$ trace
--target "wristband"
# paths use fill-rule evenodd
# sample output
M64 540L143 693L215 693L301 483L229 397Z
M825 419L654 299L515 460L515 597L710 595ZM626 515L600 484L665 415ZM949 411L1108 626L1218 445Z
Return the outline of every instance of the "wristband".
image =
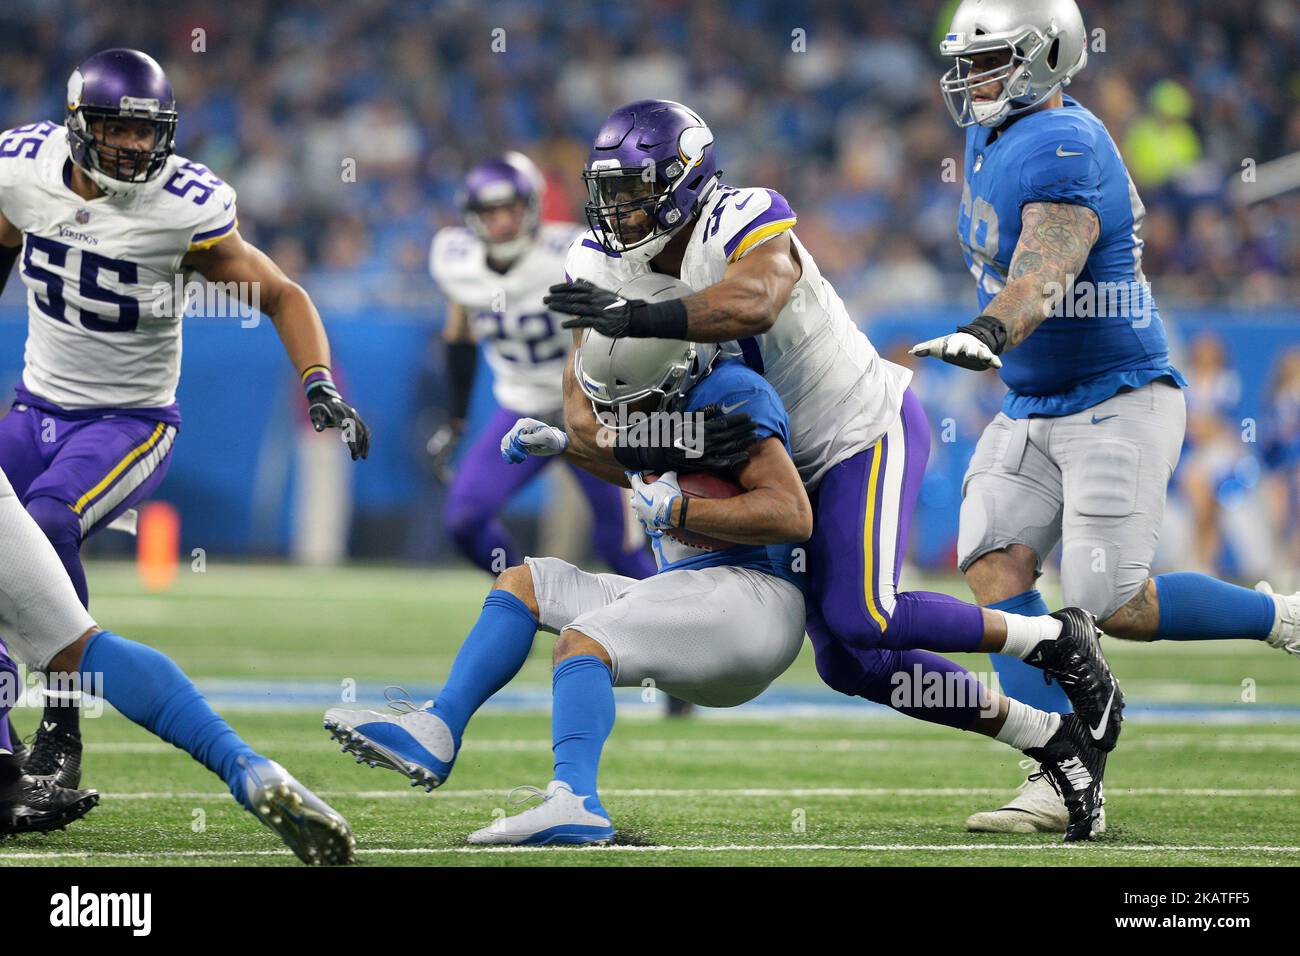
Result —
M687 511L689 499L684 492L680 495L681 499L681 508L678 522L676 524L676 528L685 529L687 517Z
M688 318L683 299L678 298L659 302L637 301L630 303L629 327L626 334L630 337L640 337L684 340L688 340Z
M1004 350L1007 340L1007 330L1001 320L995 317L987 315L981 315L967 325L960 327L956 331L968 333L983 342L995 355L999 355Z
M337 392L330 370L327 366L319 365L313 365L302 371L301 380L305 393L309 395L313 388L325 386Z

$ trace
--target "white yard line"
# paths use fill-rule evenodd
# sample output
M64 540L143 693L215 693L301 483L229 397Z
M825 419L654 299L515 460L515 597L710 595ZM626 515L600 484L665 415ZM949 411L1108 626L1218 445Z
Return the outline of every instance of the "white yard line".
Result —
M837 844L701 845L618 845L602 847L566 848L569 853L681 853L778 852L985 852L1008 851L1073 852L1114 852L1144 854L1167 852L1190 853L1232 853L1245 851L1257 853L1300 854L1300 846L1243 845L1239 846L1193 845L1144 845L1108 844L1103 842L1092 844L1036 843L1032 844ZM0 852L0 860L113 859L132 860L191 858L230 858L291 856L290 851L281 849L216 851L196 850L161 851L107 851ZM360 850L358 856L405 856L435 854L498 854L567 852L559 847L456 847L380 848Z
M792 797L944 797L1005 795L1009 788L827 788L647 788L601 789L601 796L613 798L728 797L753 798ZM1175 788L1116 788L1107 790L1107 796L1238 798L1244 797L1293 798L1300 796L1300 789L1290 788L1265 789ZM505 798L506 791L497 789L441 790L435 796L417 788L404 789L350 791L344 790L321 790L316 793L324 799L346 798L383 800L425 797L434 800ZM202 791L147 791L143 792L109 792L101 794L104 800L187 800L210 802L230 799L229 793Z

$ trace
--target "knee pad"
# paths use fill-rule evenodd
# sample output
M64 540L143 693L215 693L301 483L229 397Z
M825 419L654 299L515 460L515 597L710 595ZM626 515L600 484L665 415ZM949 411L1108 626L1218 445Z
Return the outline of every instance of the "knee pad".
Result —
M1061 574L1063 598L1067 606L1079 606L1095 615L1098 620L1105 620L1135 596L1145 583L1150 573L1145 566L1124 565L1122 556L1105 541L1095 539L1071 542L1062 549Z
M879 623L860 602L852 602L849 606L831 601L824 601L821 610L821 615L827 627L837 639L853 648L864 649L879 647L883 642L882 629ZM888 625L889 621L882 609L877 610Z
M25 503L26 510L40 528L50 542L56 546L78 545L81 538L80 518L65 502L48 496L37 496Z

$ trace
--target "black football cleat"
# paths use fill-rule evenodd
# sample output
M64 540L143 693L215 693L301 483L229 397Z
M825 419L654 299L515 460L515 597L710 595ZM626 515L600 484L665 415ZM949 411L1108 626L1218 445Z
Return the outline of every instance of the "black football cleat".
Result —
M45 779L24 775L4 793L0 793L0 837L25 833L41 833L62 829L84 816L99 803L98 791L62 788Z
M31 749L24 763L24 773L30 776L49 780L58 787L75 790L81 782L82 743L79 731L42 720L36 732L31 738Z
M1097 629L1093 616L1081 608L1065 608L1050 615L1062 623L1062 630L1058 639L1041 641L1026 659L1027 663L1039 668L1062 687L1076 712L1083 720L1095 746L1106 752L1113 750L1120 734L1124 704L1124 696L1102 652L1099 639L1101 632Z
M1044 746L1025 750L1026 755L1039 762L1041 770L1030 779L1043 775L1063 800L1068 814L1064 840L1070 842L1091 839L1101 820L1103 803L1103 780L1108 754L1096 745L1085 722L1076 714L1062 715L1059 729Z

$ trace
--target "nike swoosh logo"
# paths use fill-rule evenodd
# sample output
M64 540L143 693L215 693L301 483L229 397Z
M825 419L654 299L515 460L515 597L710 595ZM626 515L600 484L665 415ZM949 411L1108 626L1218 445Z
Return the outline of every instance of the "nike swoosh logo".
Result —
M1056 153L1057 156L1063 158L1083 155L1083 152L1065 151L1063 146L1058 146Z
M1108 420L1118 417L1118 413L1105 416L1098 416L1094 414L1091 419L1091 423L1095 425Z
M734 209L738 211L743 209L753 197L752 193L745 197L745 199L741 202L734 203Z
M724 415L729 414L739 408L747 404L747 400L743 400L730 406L720 406L719 409L720 413Z
M1089 727L1090 733L1094 740L1100 741L1105 734L1109 714L1114 700L1115 692L1113 685L1110 697L1099 721L1098 727Z
M223 209L230 209L233 204L234 200L232 199L224 204Z
M622 298L618 298L603 309L606 311L626 305L626 300Z

